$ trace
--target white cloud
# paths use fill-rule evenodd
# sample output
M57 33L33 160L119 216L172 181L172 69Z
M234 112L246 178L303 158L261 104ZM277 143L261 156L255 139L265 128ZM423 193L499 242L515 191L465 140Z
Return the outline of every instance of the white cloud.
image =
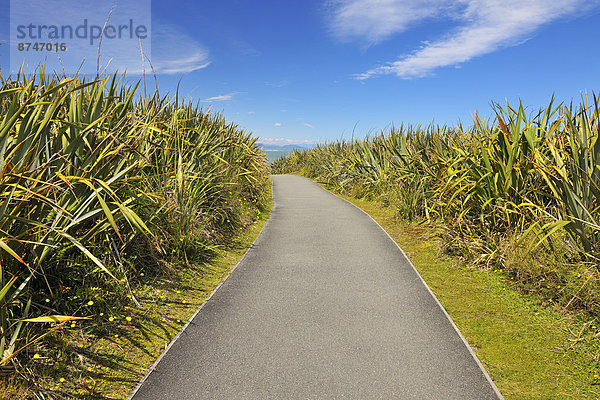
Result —
M209 52L204 46L176 26L160 22L153 25L152 36L152 63L156 73L170 74L187 73L208 67L210 65Z
M436 16L443 10L448 7L449 2L442 0L333 0L328 3L332 9L332 17L331 28L335 36L343 40L357 39L365 40L370 44L378 42L392 35L406 30L424 19Z
M156 74L178 74L190 72L205 68L210 65L210 58L208 49L193 37L177 26L151 17L150 0L89 1L83 2L75 0L18 0L19 8L11 7L12 21L16 22L21 20L41 25L70 25L75 29L87 20L89 25L104 26L110 10L114 6L107 25L118 26L132 19L132 23L148 26L148 39L139 41L123 38L114 41L107 38L102 41L100 51L100 71L105 70L110 73L115 71L126 72L130 75L151 74L153 69ZM96 42L93 46L88 45L87 40L65 39L68 51L60 54L60 59L53 53L39 52L38 56L48 57L47 71L62 71L63 66L68 73L75 73L84 63L80 73L95 74L97 70L97 59L98 47ZM26 63L32 68L39 60L27 58L32 61ZM18 66L23 59L14 59ZM146 58L150 59L151 65Z
M255 111L248 111L247 114L251 115L255 114Z
M239 92L233 92L228 94L211 97L204 100L200 100L203 102L212 102L225 101L232 100L235 95L239 94Z
M154 65L155 72L165 74L174 74L191 72L208 67L211 62L206 61L207 55L199 51L196 51L188 56L170 60L166 59L159 59Z
M281 127L283 125L281 123L277 122L273 124L275 125L273 126L277 127Z
M304 123L304 127L305 126L312 129L314 128L311 124L307 123Z
M152 56L151 41L153 33L151 25L150 1L122 0L118 2L88 1L83 7L81 1L73 0L21 0L11 1L10 14L11 30L5 29L11 39L11 69L16 72L23 63L25 69L34 70L38 64L45 64L46 73L54 72L72 74L76 73L94 75L98 72L103 73L126 72L130 75L137 75L150 70L148 63L142 63L140 44L145 55ZM68 51L49 52L45 51L17 52L18 42L36 42L64 43ZM116 33L115 27L131 22L135 26L144 27L146 35L139 39ZM40 27L41 38L34 32L28 31L28 37L19 39L17 29L18 25L31 25ZM98 38L105 22L108 35L100 42ZM77 34L71 38L70 30L64 31L63 27L70 27ZM78 36L85 31L84 38ZM4 26L4 18L0 25ZM94 39L89 38L93 33Z
M366 79L376 75L393 74L406 79L426 76L437 68L461 64L475 57L490 53L504 47L516 45L528 39L542 26L558 19L572 16L598 6L599 0L465 0L451 2L439 0L420 1L416 0L339 0L334 3L334 12L331 25L336 35L343 39L360 39L375 43L407 29L430 18L444 18L453 20L459 26L439 39L431 42L424 42L422 47L409 54L402 55L398 60L357 75L356 79Z

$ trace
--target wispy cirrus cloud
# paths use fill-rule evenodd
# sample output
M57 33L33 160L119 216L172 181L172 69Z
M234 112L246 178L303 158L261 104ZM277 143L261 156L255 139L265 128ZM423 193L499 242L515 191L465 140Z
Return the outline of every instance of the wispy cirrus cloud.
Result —
M209 50L199 42L176 26L162 22L158 22L153 26L152 39L152 63L156 73L171 74L188 73L208 67L211 63L209 57Z
M424 42L422 47L409 54L401 55L397 60L356 75L356 79L363 80L377 75L394 74L405 79L427 76L438 68L458 65L479 56L491 53L501 48L516 45L531 38L540 27L557 20L575 16L599 6L600 0L460 0L452 2L437 0L337 0L332 3L332 30L338 38L348 40L366 40L372 45L433 18L443 19L453 21L458 26L436 40L429 42Z
M437 0L331 0L329 4L332 19L330 26L333 34L343 41L357 39L368 44L374 44L394 34L404 31L425 19L439 15L444 8L448 8L449 1Z
M308 123L304 123L304 127L305 126L312 129L315 127L313 126L312 125Z
M235 96L241 93L242 92L232 92L227 94L211 97L200 101L205 102L215 102L232 100Z

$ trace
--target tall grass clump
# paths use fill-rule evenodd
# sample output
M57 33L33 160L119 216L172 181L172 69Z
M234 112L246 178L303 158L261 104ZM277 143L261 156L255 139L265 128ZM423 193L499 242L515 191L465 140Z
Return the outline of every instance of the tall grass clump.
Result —
M396 209L399 215L408 220L426 220L442 222L446 229L444 250L465 257L487 268L504 270L524 287L542 294L547 301L586 309L596 315L600 312L600 157L599 123L600 102L595 96L591 104L586 98L579 106L550 104L536 114L528 115L521 104L517 107L494 105L495 119L486 122L476 116L470 128L430 125L426 127L400 126L366 139L329 143L301 152L297 151L273 164L273 171L280 173L300 173L324 183L345 194L378 200Z
M137 85L129 85L116 75L88 81L80 77L63 78L45 74L41 68L36 74L20 74L0 80L0 368L13 369L18 364L19 352L49 331L74 318L81 318L136 300L131 288L131 276L166 273L174 265L201 259L223 244L262 207L264 189L268 179L266 161L251 134L224 120L221 115L210 113L191 103L155 93L151 98L136 95Z

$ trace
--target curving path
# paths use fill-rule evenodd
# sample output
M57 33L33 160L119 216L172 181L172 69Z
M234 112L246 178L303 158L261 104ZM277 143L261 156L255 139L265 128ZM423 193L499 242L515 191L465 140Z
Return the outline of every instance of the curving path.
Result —
M155 366L131 397L136 400L193 399L428 399L497 399L501 397L448 317L399 248L371 218L353 205L333 195L308 179L286 175L273 177L274 209L260 236L228 279L205 304Z

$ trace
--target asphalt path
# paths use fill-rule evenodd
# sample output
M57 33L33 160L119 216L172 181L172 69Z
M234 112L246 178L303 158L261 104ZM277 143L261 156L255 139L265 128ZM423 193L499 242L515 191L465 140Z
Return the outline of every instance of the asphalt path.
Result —
M497 399L501 396L450 319L403 253L379 225L358 208L301 176L273 176L274 208L259 237L230 276L196 314L151 370L130 398L137 400L194 399L464 399Z

